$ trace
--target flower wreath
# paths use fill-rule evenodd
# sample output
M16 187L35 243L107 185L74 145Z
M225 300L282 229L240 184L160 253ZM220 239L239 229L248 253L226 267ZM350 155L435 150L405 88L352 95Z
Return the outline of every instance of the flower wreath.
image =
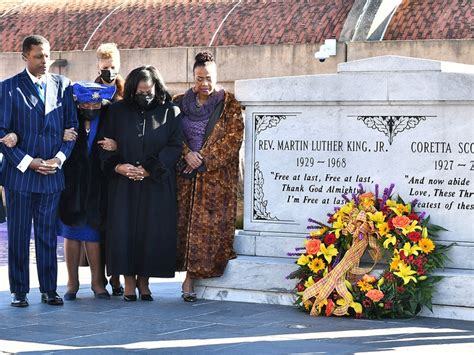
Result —
M435 245L433 240L438 232L446 229L429 223L429 217L415 211L416 200L406 204L400 197L392 199L393 184L379 196L379 187L375 184L375 194L365 191L360 184L358 193L353 193L351 199L343 195L347 203L328 214L328 225L309 219L312 224L304 247L296 249L298 253L288 253L298 257L296 263L300 268L287 277L298 280L295 289L297 297L295 304L313 315L339 316L348 315L358 318L380 318L387 317L396 318L413 317L425 306L432 311L432 294L435 283L439 282L442 277L430 275L434 269L443 267L447 259L446 252L452 245ZM386 268L377 276L369 274L377 262L383 258L386 253L390 258ZM373 262L372 267L360 267L359 262L367 249Z

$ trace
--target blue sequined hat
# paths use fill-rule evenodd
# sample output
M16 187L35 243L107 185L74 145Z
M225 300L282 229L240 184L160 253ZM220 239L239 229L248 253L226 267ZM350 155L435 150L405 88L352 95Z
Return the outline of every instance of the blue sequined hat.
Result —
M73 84L73 92L74 98L78 104L85 103L96 103L104 101L111 101L115 93L116 89L115 85L109 86L97 83L84 81L80 81Z

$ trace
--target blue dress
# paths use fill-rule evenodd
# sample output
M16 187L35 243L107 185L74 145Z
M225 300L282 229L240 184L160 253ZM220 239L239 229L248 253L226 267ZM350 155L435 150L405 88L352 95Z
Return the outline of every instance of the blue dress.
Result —
M86 224L83 226L70 226L65 224L59 219L58 223L58 227L59 235L67 239L82 241L95 242L100 242L100 232L96 229ZM90 121L90 130L88 135L87 142L88 153L90 156L91 151L98 128L99 119L97 118Z

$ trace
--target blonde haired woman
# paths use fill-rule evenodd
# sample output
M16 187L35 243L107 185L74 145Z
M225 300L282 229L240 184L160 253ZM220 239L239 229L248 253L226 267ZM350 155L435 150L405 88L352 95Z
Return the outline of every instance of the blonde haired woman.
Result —
M115 102L122 99L124 90L125 81L119 73L120 67L120 53L115 43L103 43L98 48L96 53L98 62L97 65L99 76L95 80L95 82L110 86L115 85L116 87L116 93L112 101Z

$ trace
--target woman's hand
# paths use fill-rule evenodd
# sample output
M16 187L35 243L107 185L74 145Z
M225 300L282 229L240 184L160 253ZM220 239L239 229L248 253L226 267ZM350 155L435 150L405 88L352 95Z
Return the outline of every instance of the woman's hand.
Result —
M136 167L130 164L126 163L127 164L118 164L115 169L116 172L130 179L130 180L139 181L143 180L146 177L150 176L148 172L141 166Z
M75 141L77 138L78 133L76 132L74 128L69 128L64 130L63 140L67 142L68 141Z
M186 161L188 165L188 167L191 167L193 171L195 169L196 169L203 164L202 163L203 158L200 154L199 152L190 152L186 154L184 158Z
M115 140L105 137L104 138L104 139L96 142L101 146L101 148L107 151L116 151L117 149L117 144Z
M137 172L137 180L143 180L145 178L150 176L150 175L141 165L137 167L138 171Z
M9 133L2 138L0 140L1 143L5 144L8 148L12 148L15 147L18 141L18 138L16 134L12 132L13 133Z
M115 168L115 172L126 177L129 177L133 175L136 168L136 167L130 164L126 163L122 164L118 164Z

